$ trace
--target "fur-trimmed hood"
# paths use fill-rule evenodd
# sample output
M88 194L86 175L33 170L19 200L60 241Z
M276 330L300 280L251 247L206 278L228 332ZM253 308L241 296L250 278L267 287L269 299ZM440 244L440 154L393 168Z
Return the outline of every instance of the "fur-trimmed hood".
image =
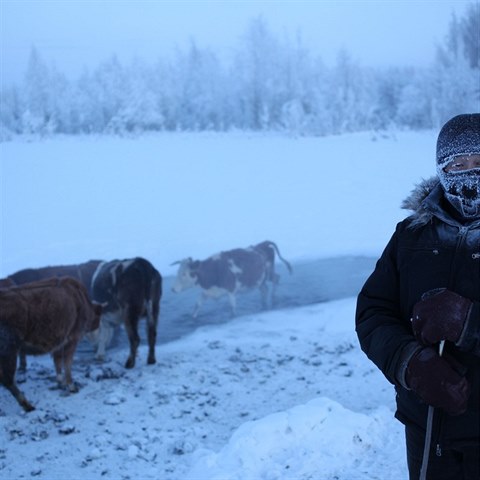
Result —
M427 207L433 202L437 205L439 205L440 199L443 194L443 190L440 184L438 177L435 176L428 179L425 179L416 185L409 195L402 203L401 208L412 211L412 227L424 225L428 223L432 218L434 214L433 209ZM431 196L434 197L427 205L426 199Z
M425 225L431 221L434 216L443 222L455 226L462 226L462 223L445 210L443 205L447 202L444 195L444 190L438 177L436 176L423 180L417 184L406 199L402 203L401 208L412 211L410 228L417 228ZM472 219L470 225L477 227L480 226L480 218Z

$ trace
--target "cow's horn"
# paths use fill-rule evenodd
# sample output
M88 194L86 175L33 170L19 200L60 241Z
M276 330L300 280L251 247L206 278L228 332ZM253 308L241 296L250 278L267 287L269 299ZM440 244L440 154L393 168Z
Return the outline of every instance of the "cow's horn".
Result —
M183 259L179 261L173 262L173 263L169 265L172 266L183 263L183 262L188 261L190 263L192 262L192 258L190 257L187 258Z

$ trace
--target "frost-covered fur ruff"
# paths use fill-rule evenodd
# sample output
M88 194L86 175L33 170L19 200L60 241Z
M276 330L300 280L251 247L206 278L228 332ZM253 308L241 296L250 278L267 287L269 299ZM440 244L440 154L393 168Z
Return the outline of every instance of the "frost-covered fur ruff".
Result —
M428 179L424 179L414 187L410 194L402 203L401 207L404 209L413 211L411 226L413 228L427 224L432 218L433 214L430 210L425 208L423 202L432 191L440 186L439 178L435 176Z

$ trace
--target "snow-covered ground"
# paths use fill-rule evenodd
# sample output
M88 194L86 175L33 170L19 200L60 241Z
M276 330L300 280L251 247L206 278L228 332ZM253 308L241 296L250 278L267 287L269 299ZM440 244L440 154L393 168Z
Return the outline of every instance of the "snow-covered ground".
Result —
M141 346L136 368L127 372L123 367L125 351L113 349L106 364L97 364L87 355L76 358L73 375L82 388L73 396L53 388L53 365L49 357L30 358L26 381L20 386L37 409L26 415L5 389L0 389L0 478L27 478L207 480L247 479L396 480L406 477L402 426L394 419L394 390L359 349L354 329L355 297L330 302L240 317L221 325L202 326L189 336L157 347L157 365L145 366L146 348ZM200 259L223 249L249 245L268 238L277 242L288 260L346 255L379 255L398 221L407 214L398 207L415 183L434 173L435 133L399 133L385 137L368 133L325 138L300 138L239 134L194 134L154 135L131 139L105 138L62 138L36 142L18 141L1 144L1 277L20 268L84 261L91 258L114 259L143 254L165 275L173 273L171 262L190 255Z
M0 473L2 478L81 479L230 479L234 480L287 479L397 480L406 477L401 425L393 419L393 390L358 348L353 326L354 299L238 318L223 326L203 327L187 338L158 347L157 365L145 366L146 348L140 348L138 367L127 372L123 367L125 352L114 353L107 364L75 363L74 376L81 385L79 394L66 396L53 387L52 362L47 357L31 360L27 381L20 386L38 410L25 415L5 390L1 390Z

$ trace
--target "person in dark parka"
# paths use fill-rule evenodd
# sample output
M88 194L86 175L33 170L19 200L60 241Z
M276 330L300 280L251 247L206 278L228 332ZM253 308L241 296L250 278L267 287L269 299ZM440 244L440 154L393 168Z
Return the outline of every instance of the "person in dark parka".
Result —
M356 330L362 349L395 387L397 408L395 417L405 425L409 480L419 480L424 456L428 459L425 478L433 480L480 480L480 113L459 115L451 119L442 127L437 140L437 176L418 184L402 207L413 211L412 215L400 222L357 299ZM426 436L431 442L429 453L424 455ZM427 427L429 410L434 414L430 421L431 431Z

